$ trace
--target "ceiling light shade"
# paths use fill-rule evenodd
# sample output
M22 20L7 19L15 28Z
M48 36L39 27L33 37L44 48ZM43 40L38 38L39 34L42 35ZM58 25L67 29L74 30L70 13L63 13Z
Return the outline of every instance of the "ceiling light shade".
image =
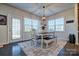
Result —
M42 20L46 19L45 15L44 17L43 15Z
M45 14L45 6L43 6L43 13L42 20L45 20L46 19Z

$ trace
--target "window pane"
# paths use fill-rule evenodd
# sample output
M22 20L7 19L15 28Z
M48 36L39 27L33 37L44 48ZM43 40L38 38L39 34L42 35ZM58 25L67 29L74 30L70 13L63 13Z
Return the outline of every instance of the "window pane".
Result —
M29 25L31 25L31 19L27 18L24 18L24 24Z
M48 20L48 30L49 32L54 31L64 31L64 18L57 18L59 19L52 20Z
M24 31L26 32L30 32L32 29L36 29L34 30L38 31L39 25L39 20L36 20L32 19L24 18L24 29L25 27Z
M60 25L56 26L56 31L64 31L63 27L64 29L63 25Z
M20 19L13 18L12 21L12 39L15 39L20 38Z
M29 25L25 25L25 32L30 32L31 30L31 26Z
M30 32L31 30L32 22L31 24L31 19L27 18L24 18L24 31L26 32Z
M49 32L53 32L55 28L54 24L55 26L55 21L53 20L49 20L48 23L48 30Z
M49 20L48 23L48 25L54 25L54 20Z
M34 27L31 28L36 30L36 32L39 32L40 21L38 20L34 20L33 18L32 22L32 26Z
M51 32L55 31L54 30L54 26L52 24L51 27L49 27L48 31Z
M56 20L56 25L64 24L64 18L59 18L57 19Z
M56 22L56 31L64 31L64 18L59 18L55 20Z

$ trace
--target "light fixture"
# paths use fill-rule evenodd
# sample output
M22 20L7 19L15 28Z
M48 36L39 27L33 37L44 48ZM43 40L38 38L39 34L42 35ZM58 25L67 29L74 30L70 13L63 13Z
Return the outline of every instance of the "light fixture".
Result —
M47 18L44 16L43 15L42 20L45 20Z
M45 20L46 19L45 14L45 6L43 6L43 13L42 20Z
M45 13L45 6L43 6L43 11L42 22L42 30L45 30L46 26L45 21L46 20Z

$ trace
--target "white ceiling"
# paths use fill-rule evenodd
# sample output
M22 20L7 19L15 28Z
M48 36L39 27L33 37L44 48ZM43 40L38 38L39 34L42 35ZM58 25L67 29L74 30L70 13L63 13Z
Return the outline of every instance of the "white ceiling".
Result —
M51 16L52 15L60 12L68 9L74 7L74 4L70 3L8 3L8 5L10 5L14 7L18 8L22 10L27 11L35 15L39 16L43 16L44 13L46 15L44 16ZM45 11L46 12L43 12L43 6L46 6Z

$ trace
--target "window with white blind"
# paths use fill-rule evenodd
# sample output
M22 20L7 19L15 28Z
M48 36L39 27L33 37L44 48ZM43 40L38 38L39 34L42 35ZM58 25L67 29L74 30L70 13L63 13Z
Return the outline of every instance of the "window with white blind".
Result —
M55 29L54 24L55 26L54 20L49 20L48 23L48 30L49 32L53 32Z
M49 32L58 31L64 31L64 18L57 18L59 19L48 20L48 30Z
M24 18L24 32L30 32L31 31L32 23L31 24L31 19L27 18Z
M32 29L36 29L34 30L39 31L39 26L40 24L39 20L32 20Z
M25 32L29 32L33 29L36 29L34 30L39 31L39 27L40 23L39 20L34 19L24 18L24 30Z
M20 38L21 34L20 36L20 19L14 18L12 18L12 39L16 39Z
M56 31L64 31L64 18L59 18L55 20L56 24Z

